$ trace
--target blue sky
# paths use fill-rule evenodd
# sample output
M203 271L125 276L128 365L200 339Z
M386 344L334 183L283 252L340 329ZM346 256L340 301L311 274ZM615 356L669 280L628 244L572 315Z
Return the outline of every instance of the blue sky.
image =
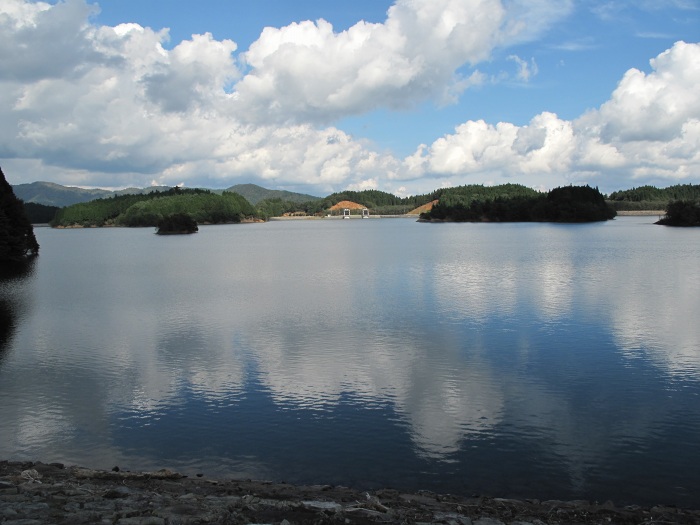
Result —
M171 37L170 46L194 35L209 32L218 40L229 38L237 42L240 49L247 49L260 35L264 26L282 27L295 22L322 18L332 23L337 31L345 30L361 20L372 22L384 22L387 11L393 2L388 0L358 0L354 1L340 0L335 1L321 0L246 0L206 0L199 2L174 2L170 0L108 0L99 3L100 13L96 18L99 23L110 25L129 22L134 22L155 28L169 27Z
M694 88L700 74L700 1L451 0L257 1L73 0L45 3L26 0L4 0L0 8L0 89L0 115L6 123L0 150L0 164L12 184L42 179L77 186L119 187L155 184L222 187L245 182L321 195L344 189L378 189L402 195L421 193L443 186L514 182L541 189L588 182L608 192L646 184L700 183L700 97Z
M494 52L490 60L476 67L495 76L505 72L513 74L517 65L507 57L515 54L527 60L535 59L538 69L537 76L527 83L511 80L465 92L458 104L440 107L431 100L405 111L370 113L346 118L339 125L356 136L364 136L403 155L411 154L417 144L433 140L467 119L484 119L489 122L506 121L523 125L541 111L551 111L566 119L572 119L605 102L625 72L632 67L648 71L650 58L669 48L678 40L700 41L700 2L658 2L649 10L640 2L575 2L570 14L538 40ZM360 21L383 22L393 2L386 0L294 0L284 0L177 2L166 0L113 0L100 3L98 22L110 25L133 22L159 29L165 27L170 29L170 46L198 33L211 32L216 39L231 38L245 51L258 37L265 26L282 27L298 21L324 19L332 23L335 31L343 31Z

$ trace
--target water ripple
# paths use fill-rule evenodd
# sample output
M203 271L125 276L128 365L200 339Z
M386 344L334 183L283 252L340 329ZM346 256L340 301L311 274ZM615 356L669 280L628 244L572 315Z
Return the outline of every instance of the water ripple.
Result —
M42 257L32 276L14 296L1 284L0 297L17 312L0 361L0 456L66 461L110 468L116 464L276 479L530 497L653 499L698 505L700 461L696 440L700 427L700 273L696 263L700 242L695 234L639 225L634 219L587 227L540 225L448 225L431 229L409 221L315 221L311 224L272 223L250 228L205 227L190 244L163 242L155 253L152 235L138 230L65 232L41 230Z

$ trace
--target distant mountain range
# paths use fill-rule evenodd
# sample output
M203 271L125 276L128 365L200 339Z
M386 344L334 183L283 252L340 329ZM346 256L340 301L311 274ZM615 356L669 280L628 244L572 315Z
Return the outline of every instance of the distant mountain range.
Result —
M287 201L298 203L302 203L321 199L321 197L298 193L291 192L284 190L272 190L264 188L254 184L240 184L229 187L226 191L236 192L241 195L253 205L263 200L277 198Z
M163 186L157 186L145 188L127 188L122 190L88 189L60 185L55 183L38 181L32 183L13 185L12 187L15 195L26 203L35 203L50 206L63 207L102 198L107 198L117 195L149 193L155 191L167 191L171 187ZM319 199L319 197L281 190L269 190L253 184L238 184L224 190L209 190L216 194L225 191L231 191L240 194L253 205L265 199L277 198L298 203Z
M63 207L102 198L107 198L116 195L148 193L152 191L165 191L170 187L128 188L116 191L100 189L87 189L75 187L64 186L49 182L33 182L33 183L13 185L13 190L16 196L26 202L59 207Z

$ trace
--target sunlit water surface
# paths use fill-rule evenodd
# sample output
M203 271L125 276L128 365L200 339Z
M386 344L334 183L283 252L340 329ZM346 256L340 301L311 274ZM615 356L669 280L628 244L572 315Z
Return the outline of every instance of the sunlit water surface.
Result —
M197 235L156 237L151 229L36 230L42 253L29 274L0 282L0 458L55 461L101 468L143 469L172 468L190 474L350 485L514 497L607 500L700 507L700 230L657 227L649 217L625 217L604 224L574 225L524 224L420 224L410 220L303 221L202 227Z

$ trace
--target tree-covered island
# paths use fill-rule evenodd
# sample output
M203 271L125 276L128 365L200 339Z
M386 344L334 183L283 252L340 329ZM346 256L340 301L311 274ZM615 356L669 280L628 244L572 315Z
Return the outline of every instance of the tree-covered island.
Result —
M597 188L586 186L568 186L554 189L547 193L541 193L522 187L515 187L502 194L494 193L490 197L478 198L467 195L453 195L446 199L442 199L428 211L421 214L420 220L426 222L548 222L573 223L603 221L610 220L616 216L615 210L607 204L604 197ZM498 192L498 187L494 187L494 191Z
M700 226L700 201L695 200L677 200L669 203L666 208L666 215L655 224L684 227L696 227Z

